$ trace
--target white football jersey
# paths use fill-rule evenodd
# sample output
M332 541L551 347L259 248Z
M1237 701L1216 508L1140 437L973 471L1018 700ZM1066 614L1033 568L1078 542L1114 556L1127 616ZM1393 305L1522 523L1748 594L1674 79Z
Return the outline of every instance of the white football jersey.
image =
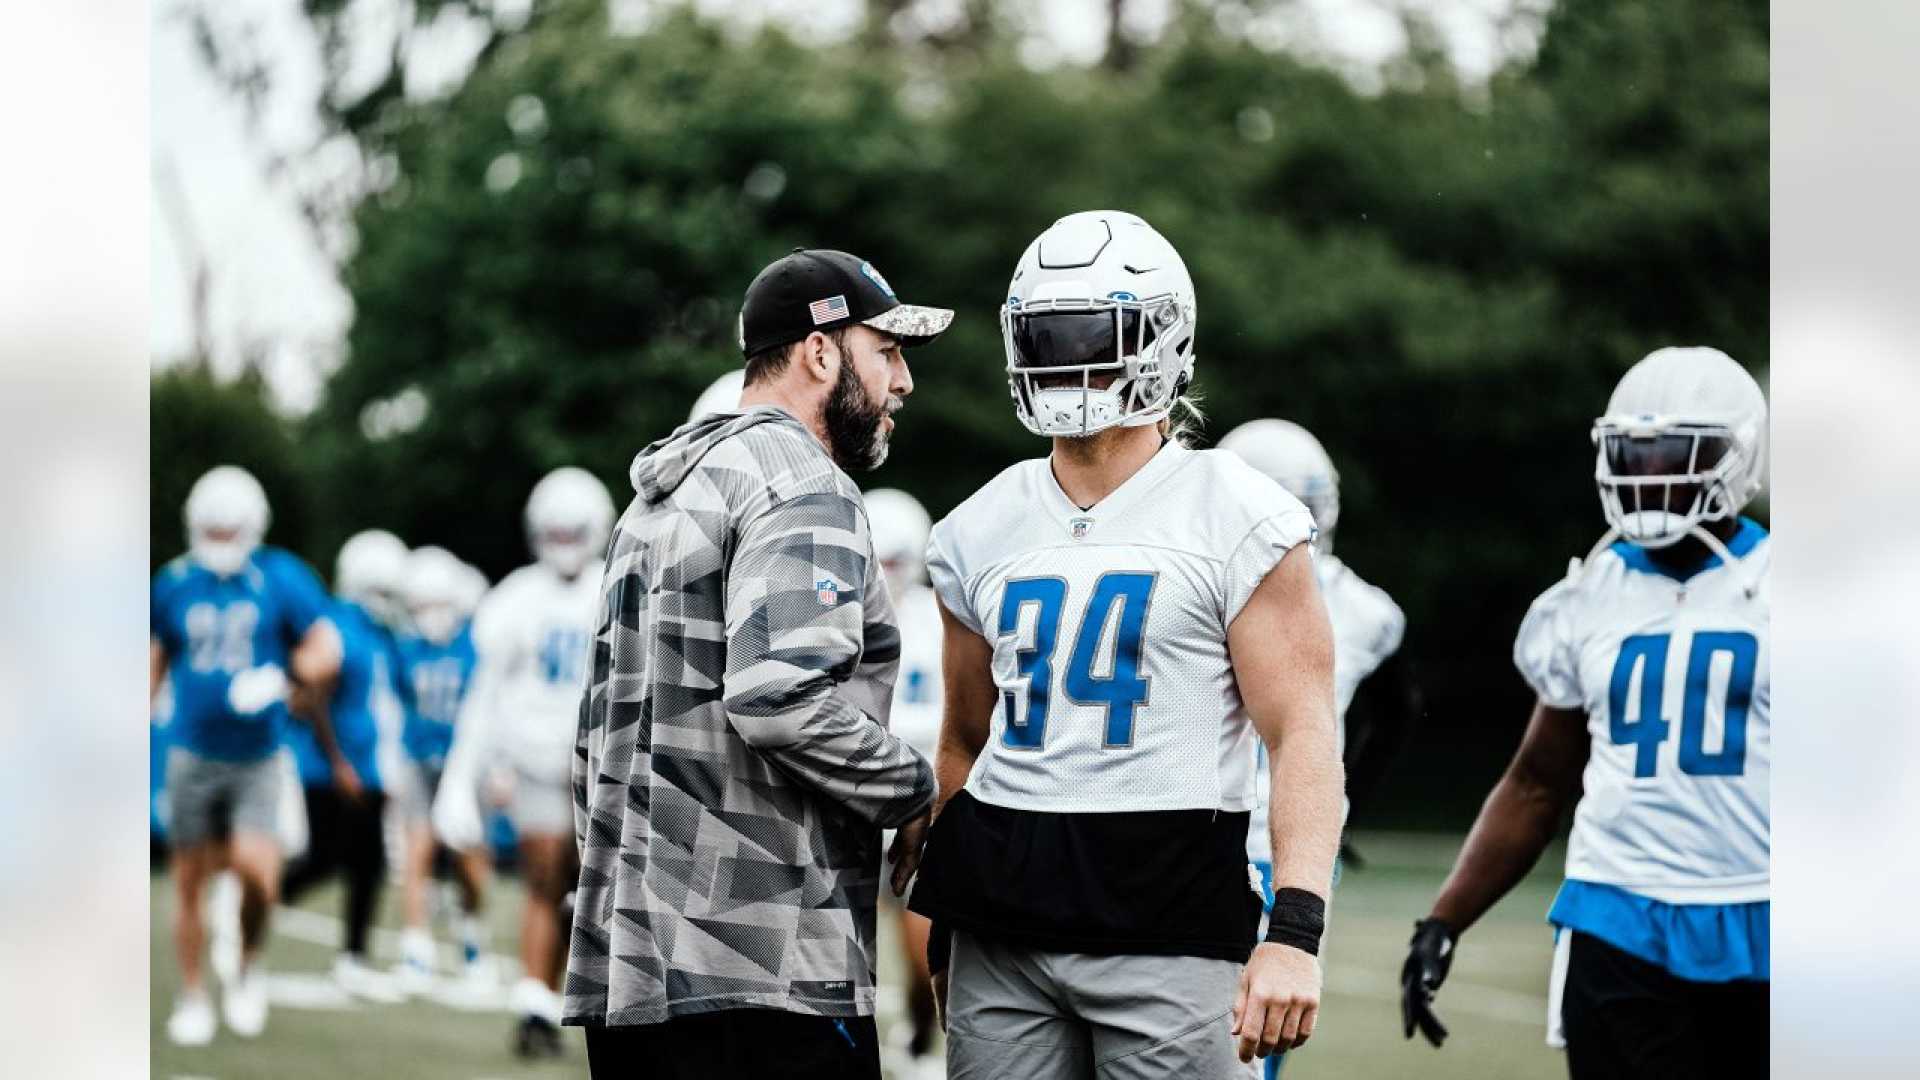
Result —
M1346 714L1359 685L1399 648L1405 628L1404 614L1387 593L1363 579L1336 556L1315 551L1315 572L1328 613L1335 643L1334 682L1339 745L1343 754L1346 737ZM1267 817L1270 795L1270 779L1264 747L1256 743L1255 777L1258 806L1249 827L1247 849L1250 860L1271 861L1271 836Z
M896 602L895 611L901 637L901 657L897 680L894 684L889 730L910 744L931 762L937 747L943 707L941 663L943 630L933 590L916 584L906 589Z
M512 572L488 593L475 613L472 625L477 664L468 708L486 708L492 749L535 778L568 783L599 597L599 575L591 566L569 583L543 564L535 563Z
M1660 572L1639 548L1617 543L1536 599L1521 627L1515 647L1516 665L1546 706L1585 710L1592 745L1567 857L1567 878L1608 884L1667 903L1745 903L1769 898L1770 675L1768 570L1771 545L1759 525L1745 521L1728 547L1737 558L1731 567L1714 562L1683 583Z
M1001 473L934 528L927 561L936 592L956 618L991 644L998 697L987 745L976 761L966 787L977 799L1001 806L1043 812L1104 812L1185 809L1251 810L1255 735L1240 699L1227 649L1227 629L1261 581L1289 550L1314 536L1311 516L1295 497L1227 451L1193 451L1171 441L1119 488L1090 510L1078 509L1062 492L1046 458L1022 462Z

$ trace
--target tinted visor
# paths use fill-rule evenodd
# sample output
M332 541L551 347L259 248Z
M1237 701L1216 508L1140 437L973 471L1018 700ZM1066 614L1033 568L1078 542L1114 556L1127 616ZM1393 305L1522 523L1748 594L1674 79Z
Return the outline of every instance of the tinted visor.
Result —
M1609 471L1616 476L1684 476L1705 472L1719 462L1728 450L1729 440L1725 434L1699 431L1669 433L1643 437L1611 432L1603 435L1603 447Z
M1018 369L1029 370L1118 364L1124 355L1135 355L1156 337L1153 327L1138 308L1128 308L1091 312L1045 313L1013 316L1011 335ZM1124 354L1117 346L1117 341L1125 342Z

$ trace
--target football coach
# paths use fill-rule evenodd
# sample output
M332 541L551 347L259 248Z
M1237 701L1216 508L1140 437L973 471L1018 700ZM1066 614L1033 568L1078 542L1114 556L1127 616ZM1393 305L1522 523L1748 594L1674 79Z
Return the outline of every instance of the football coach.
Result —
M883 462L897 411L914 386L903 351L930 342L951 324L952 310L902 304L873 265L837 250L797 250L764 269L748 287L739 323L746 381L739 410L702 416L640 452L630 468L636 496L617 525L609 547L573 764L576 839L582 854L565 988L565 1023L584 1026L593 1078L880 1077L875 1019L876 917L883 827L900 829L895 851L917 851L936 788L929 763L886 729L901 640L852 473Z

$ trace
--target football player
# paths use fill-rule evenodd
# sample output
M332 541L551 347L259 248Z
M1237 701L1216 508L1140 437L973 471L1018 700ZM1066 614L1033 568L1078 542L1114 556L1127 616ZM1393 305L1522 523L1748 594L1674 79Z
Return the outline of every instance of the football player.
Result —
M739 402L745 386L744 369L733 369L715 379L701 394L688 414L688 423L694 422L709 414L739 412Z
M926 509L911 495L898 489L882 488L864 493L876 557L879 561L900 628L901 662L893 693L890 729L930 761L935 757L939 734L941 699L941 629L937 600L925 581L924 555L932 524ZM902 905L895 905L908 973L907 993L912 1034L906 1049L911 1057L920 1059L931 1048L936 1029L936 1011L929 978L927 952L929 921ZM883 840L883 850L891 850L892 836Z
M1537 861L1569 804L1575 807L1564 882L1548 916L1557 933L1549 1011L1550 1042L1563 1036L1572 1077L1765 1075L1768 1067L1770 699L1768 533L1740 512L1762 486L1768 409L1759 385L1737 362L1713 348L1689 347L1654 351L1625 374L1592 430L1600 504L1610 529L1590 555L1535 601L1518 631L1515 662L1538 698L1519 750L1488 798L1428 917L1417 923L1402 977L1404 1033L1418 1029L1437 1046L1447 1034L1431 1007L1462 935Z
M435 948L429 921L429 889L438 848L430 823L430 810L454 735L454 725L476 663L469 622L477 601L466 565L444 548L425 546L412 551L406 565L403 589L411 631L398 638L401 695L408 708L402 737L409 765L398 803L403 823L405 850L402 884L404 928L402 932L400 973L403 989L417 993L429 984L435 968ZM486 931L479 911L491 867L483 847L476 846L449 852L459 887L460 915L456 927L467 975L475 982L485 982Z
M948 1067L961 1076L1086 1077L1118 1073L1212 1077L1244 1075L1244 1062L1306 1041L1315 1026L1322 977L1316 957L1340 828L1342 782L1332 692L1332 638L1311 565L1312 516L1298 500L1230 452L1189 450L1171 419L1193 374L1197 309L1192 282L1174 246L1134 214L1098 210L1060 218L1021 256L1000 315L1015 413L1031 433L1052 439L1052 454L1005 470L934 528L927 561L944 623L944 717L936 765L942 801L910 906L935 920L934 952L949 946ZM1270 752L1276 902L1267 941L1256 943L1260 896L1249 884L1245 840L1254 804L1255 740ZM903 857L894 872L896 890L913 864Z
M324 591L315 573L294 555L261 543L271 518L268 501L257 480L239 467L220 465L197 480L184 507L189 550L156 573L151 589L151 691L157 696L164 679L170 686L169 745L165 779L177 903L174 930L183 987L166 1027L173 1043L204 1046L218 1027L200 963L205 934L201 908L208 876L229 865L241 884L242 955L237 976L224 982L222 1007L229 1029L246 1038L263 1031L269 1009L258 957L279 883L282 852L277 835L280 774L274 759L285 726L289 672L314 678L338 663L336 645L323 629Z
M400 738L405 716L394 680L400 665L390 626L400 617L399 591L408 553L402 540L377 528L355 534L344 543L336 560L335 595L324 619L338 638L341 660L334 677L315 683L304 696L306 714L327 717L337 745L329 748L318 738L319 727L294 729L289 735L301 773L309 835L308 852L290 868L282 889L289 903L339 872L345 879L343 942L333 966L333 978L349 993L380 1003L399 999L391 980L368 964L368 938L386 868L383 816L389 783L400 774Z
M604 484L583 469L565 467L546 474L533 489L525 511L526 532L536 561L507 575L482 601L471 626L477 662L433 812L436 829L450 845L463 848L479 841L480 818L473 794L483 780L506 803L518 838L527 894L520 926L521 977L510 990L510 1007L520 1016L514 1046L524 1056L559 1054L559 980L567 955L560 929L560 905L576 879L571 769L591 632L599 598L599 568L612 527L615 508Z
M1333 542L1340 511L1338 473L1321 443L1302 426L1282 419L1258 419L1238 426L1220 440L1218 447L1235 453L1301 501L1312 515L1319 534L1313 545L1315 574L1334 634L1334 686L1341 752L1347 773L1350 804L1356 776L1378 775L1380 768L1356 762L1356 751L1364 747L1372 761L1393 753L1405 723L1375 723L1359 740L1349 736L1348 712L1359 686L1397 652L1404 632L1405 616L1387 593L1364 580L1333 553ZM1264 901L1270 905L1272 872L1265 809L1271 804L1263 749L1258 749L1256 768L1258 808L1247 837L1248 856L1261 877ZM1268 1056L1265 1073L1270 1080L1278 1075L1283 1054ZM1405 711L1390 709L1372 715L1384 721L1405 719ZM1349 858L1343 842L1342 858Z

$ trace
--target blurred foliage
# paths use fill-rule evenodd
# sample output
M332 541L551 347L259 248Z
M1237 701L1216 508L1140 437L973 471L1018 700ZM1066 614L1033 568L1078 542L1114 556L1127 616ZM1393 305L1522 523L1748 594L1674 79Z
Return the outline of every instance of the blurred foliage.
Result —
M267 541L315 555L310 541L317 531L309 500L313 480L312 465L299 451L292 428L269 406L269 391L257 368L249 368L237 380L217 380L203 363L183 363L154 373L150 389L151 514L150 519L150 558L155 568L185 549L184 504L194 482L212 465L234 463L252 472L269 494L273 514Z
M976 2L962 47L876 47L872 30L841 46L806 48L774 29L745 34L676 9L636 35L611 35L600 3L553 0L520 28L498 30L459 89L430 103L389 92L333 110L364 152L371 178L352 215L357 244L342 270L356 307L346 359L297 433L297 462L264 481L280 502L310 498L318 513L277 531L322 566L345 534L373 524L451 548L497 575L524 560L519 511L535 478L561 463L589 467L625 502L632 454L679 424L698 391L737 361L734 320L745 284L762 265L796 245L836 246L873 260L907 299L959 308L954 330L911 358L917 382L888 466L862 483L913 490L937 517L1007 463L1046 451L1011 415L995 312L1017 254L1049 221L1074 210L1109 206L1140 212L1180 248L1196 281L1201 312L1198 379L1216 435L1259 415L1292 417L1321 435L1344 475L1342 555L1402 602L1436 722L1427 737L1440 762L1453 739L1509 745L1528 703L1506 655L1524 606L1601 532L1586 431L1624 368L1660 344L1713 343L1759 371L1767 366L1767 6L1759 0L1563 0L1550 12L1538 55L1464 88L1420 26L1378 93L1364 94L1324 67L1229 36L1205 4L1186 2L1162 40L1094 69L1029 70ZM212 463L191 453L162 461L163 375L155 387L155 522L174 519L183 488L167 471ZM417 428L370 440L368 410L411 386L430 404ZM1498 761L1483 753L1461 768L1490 775Z

